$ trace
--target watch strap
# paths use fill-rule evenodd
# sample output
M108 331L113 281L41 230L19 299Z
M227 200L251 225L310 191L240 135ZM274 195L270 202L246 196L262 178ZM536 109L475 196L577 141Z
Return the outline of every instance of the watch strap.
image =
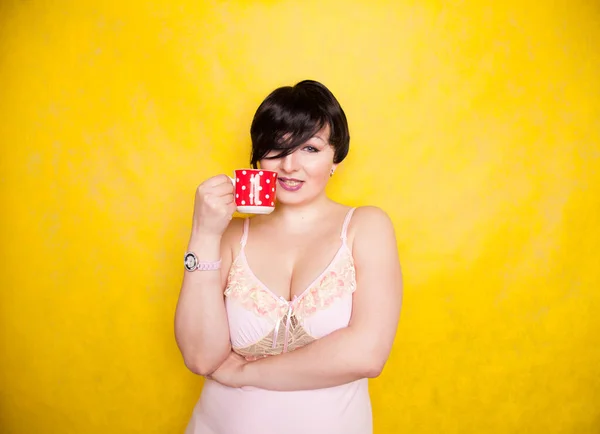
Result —
M195 253L191 252L186 252L184 259L184 266L187 271L206 271L219 270L221 267L221 258L217 261L199 261Z

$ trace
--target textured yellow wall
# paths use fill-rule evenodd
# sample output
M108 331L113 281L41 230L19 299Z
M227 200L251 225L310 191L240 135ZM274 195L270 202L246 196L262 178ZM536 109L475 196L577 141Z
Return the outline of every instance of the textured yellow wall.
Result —
M315 2L251 1L126 2L47 2L1 1L0 12L1 275L0 312L0 433L181 433L202 385L199 379L186 371L174 343L172 324L196 185L209 175L248 165L250 120L260 100L274 87L307 78L322 80L339 97L351 122L351 155L332 180L331 195L343 202L384 206L395 221L405 276L405 303L394 353L382 377L371 382L376 433L600 433L600 261L598 251L600 243L600 6L584 0L547 5L533 1L483 2Z

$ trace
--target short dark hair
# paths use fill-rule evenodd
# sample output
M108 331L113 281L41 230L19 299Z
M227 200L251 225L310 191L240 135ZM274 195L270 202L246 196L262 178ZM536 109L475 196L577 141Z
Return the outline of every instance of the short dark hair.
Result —
M309 80L304 80L293 86L286 86L278 88L269 94L258 108L253 119L250 131L252 143L251 165L257 169L257 163L272 151L279 151L276 155L268 158L280 158L288 155L312 137L322 128L329 124L330 132L329 143L334 149L334 163L340 163L348 155L350 135L346 116L338 101L327 87L317 81Z

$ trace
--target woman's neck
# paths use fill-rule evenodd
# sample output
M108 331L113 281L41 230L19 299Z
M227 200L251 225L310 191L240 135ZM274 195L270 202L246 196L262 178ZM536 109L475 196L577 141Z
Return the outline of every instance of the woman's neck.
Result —
M308 224L311 225L322 219L331 209L335 207L335 203L324 194L308 203L304 203L295 205L277 203L273 212L268 216L270 221L290 228L300 228Z

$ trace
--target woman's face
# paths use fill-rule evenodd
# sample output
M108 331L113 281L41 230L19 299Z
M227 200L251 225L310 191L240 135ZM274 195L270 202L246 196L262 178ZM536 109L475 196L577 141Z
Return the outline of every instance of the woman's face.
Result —
M278 176L277 201L283 204L295 205L309 202L323 194L330 177L331 172L337 165L333 163L334 149L329 143L330 128L328 124L311 138L289 155L275 159L260 159L260 167L266 170L277 172ZM267 154L267 157L276 153Z

